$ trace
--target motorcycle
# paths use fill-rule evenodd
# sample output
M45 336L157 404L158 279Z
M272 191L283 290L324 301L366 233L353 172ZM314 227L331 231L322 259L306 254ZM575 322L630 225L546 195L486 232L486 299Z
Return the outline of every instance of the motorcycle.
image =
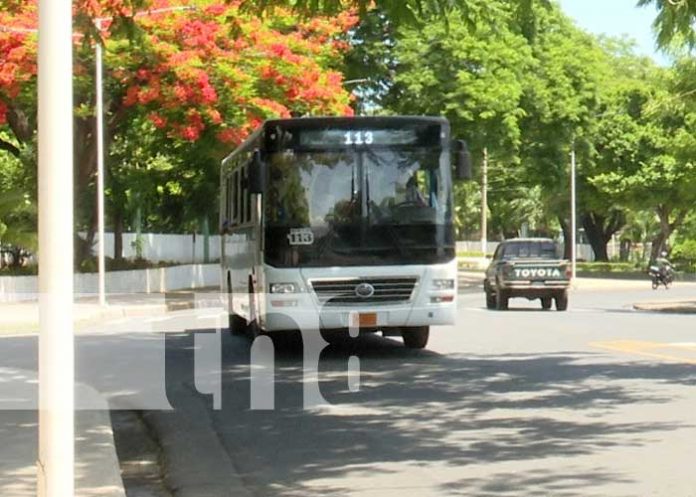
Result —
M665 286L665 289L669 289L669 288L673 281L674 278L672 269L668 267L661 268L657 266L650 266L648 272L651 278L652 282L652 289L657 290L661 284Z

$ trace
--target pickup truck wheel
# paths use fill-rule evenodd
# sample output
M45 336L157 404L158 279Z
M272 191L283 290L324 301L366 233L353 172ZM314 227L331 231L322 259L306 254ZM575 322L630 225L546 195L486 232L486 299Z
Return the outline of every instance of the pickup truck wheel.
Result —
M550 297L542 297L541 299L541 303L542 309L547 310L551 309L553 299Z
M419 326L417 327L413 327L403 328L401 332L404 344L406 348L415 349L423 349L427 344L429 337L429 326Z
M496 309L497 302L496 297L496 296L493 292L487 291L486 294L486 305L487 309Z
M566 311L568 306L568 295L566 291L563 291L555 296L555 302L556 310L559 311Z
M509 297L504 290L498 290L496 294L496 310L507 310L508 308Z

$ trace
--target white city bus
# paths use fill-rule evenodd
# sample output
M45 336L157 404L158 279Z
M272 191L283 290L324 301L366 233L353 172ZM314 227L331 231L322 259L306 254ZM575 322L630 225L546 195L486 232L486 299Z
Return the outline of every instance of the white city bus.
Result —
M359 326L361 332L381 331L385 335L402 335L406 347L419 348L426 346L431 325L454 324L456 310L457 270L453 217L452 175L463 178L470 176L470 163L464 141L451 143L448 120L432 117L353 117L349 118L304 118L267 121L221 163L221 258L223 291L229 295L230 330L258 334L313 329L337 331Z

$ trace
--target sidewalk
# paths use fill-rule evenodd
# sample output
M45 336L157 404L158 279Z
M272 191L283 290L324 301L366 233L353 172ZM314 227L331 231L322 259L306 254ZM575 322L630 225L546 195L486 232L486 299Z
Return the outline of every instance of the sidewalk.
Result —
M36 409L38 383L36 371L8 363L0 368L0 382L6 380L0 395L4 408L0 412L0 496L31 497L36 496L36 465L38 442L38 413ZM89 410L75 410L76 481L75 497L126 497L113 435L109 406L100 394L90 386L78 383L75 388L79 405L90 406ZM112 295L108 297L109 306L101 307L94 296L78 298L75 304L75 318L76 328L103 320L127 317L160 315L172 311L219 304L216 287L160 294ZM38 328L38 302L16 304L0 304L0 336L5 335L7 340L36 340L33 336L11 338L7 335L34 335Z
M120 469L112 432L110 416L106 402L95 397L98 393L86 385L78 384L75 393L82 398L91 397L93 405L104 404L99 410L79 410L75 412L75 497L126 497L120 474ZM0 415L0 438L3 442L0 446L0 495L10 497L35 497L37 490L38 414L37 410L1 410ZM36 383L36 372L14 369L11 374L24 376L25 381Z
M74 310L74 320L76 329L102 321L131 317L161 315L167 312L194 308L197 294L217 292L217 288L208 287L194 290L177 291L164 294L130 294L108 295L106 306L100 306L96 296L83 297L76 299ZM37 302L0 304L0 335L7 334L24 334L37 332L39 328L39 306Z

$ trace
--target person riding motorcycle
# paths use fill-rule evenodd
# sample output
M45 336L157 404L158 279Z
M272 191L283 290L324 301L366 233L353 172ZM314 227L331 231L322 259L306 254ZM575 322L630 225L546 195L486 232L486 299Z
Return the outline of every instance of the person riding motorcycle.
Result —
M671 263L667 258L667 251L662 251L659 256L650 266L650 271L649 271L653 278L653 286L654 288L661 283L668 287L672 283L674 269Z

